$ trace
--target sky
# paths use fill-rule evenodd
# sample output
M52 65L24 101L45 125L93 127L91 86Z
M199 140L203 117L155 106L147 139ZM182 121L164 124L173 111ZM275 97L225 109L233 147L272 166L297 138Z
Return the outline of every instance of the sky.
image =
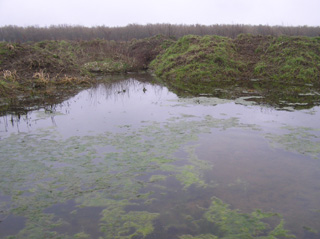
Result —
M320 0L110 0L0 0L0 26L12 25L23 26L38 26L43 27L60 24L90 26L125 26L129 24L151 24L160 23L183 24L200 24L204 25L221 24L235 24L297 26L320 26Z

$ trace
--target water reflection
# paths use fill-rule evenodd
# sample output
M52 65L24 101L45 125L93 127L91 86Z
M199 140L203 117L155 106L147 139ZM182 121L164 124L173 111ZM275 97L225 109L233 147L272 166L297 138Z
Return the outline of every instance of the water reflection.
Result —
M286 81L281 81L266 79L259 79L237 80L206 82L201 83L183 82L178 84L174 81L168 82L168 88L181 97L200 96L217 97L223 99L236 99L240 97L245 97L251 101L253 101L260 105L266 106L270 106L277 109L293 111L293 110L310 109L315 106L320 106L320 84L301 83L301 84L291 82L290 80Z
M50 126L58 126L67 130L73 128L73 131L82 131L92 130L98 132L105 126L112 122L119 124L127 124L138 123L142 120L149 120L156 117L163 118L161 113L154 109L154 106L159 106L169 99L176 99L177 97L166 88L160 85L151 83L150 76L135 78L109 80L105 83L97 84L91 88L83 91L65 101L51 105L45 105L42 109L30 111L25 111L23 115L20 111L13 114L8 114L0 118L0 131L5 135L15 132L26 132L39 127ZM61 115L65 115L64 120L59 120Z

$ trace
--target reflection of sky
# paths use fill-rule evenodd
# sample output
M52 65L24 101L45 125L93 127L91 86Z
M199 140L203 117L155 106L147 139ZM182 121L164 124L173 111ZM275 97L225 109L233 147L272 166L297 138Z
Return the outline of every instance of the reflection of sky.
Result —
M114 131L120 129L116 126L123 125L139 126L144 121L164 121L169 118L179 116L182 114L189 114L201 117L206 115L210 115L215 118L223 118L238 117L241 123L258 125L268 131L273 131L284 125L311 127L314 128L320 128L320 124L318 120L320 117L320 107L315 107L311 110L295 111L281 111L268 107L256 105L243 105L229 100L223 101L212 99L206 99L210 104L199 104L189 101L178 100L177 96L165 87L135 80L130 79L116 83L101 85L95 88L83 91L55 108L56 112L47 114L43 110L30 113L12 125L9 116L0 118L0 132L3 136L13 132L18 132L31 131L41 127L55 126L63 135L85 135L89 133L101 133L107 131Z

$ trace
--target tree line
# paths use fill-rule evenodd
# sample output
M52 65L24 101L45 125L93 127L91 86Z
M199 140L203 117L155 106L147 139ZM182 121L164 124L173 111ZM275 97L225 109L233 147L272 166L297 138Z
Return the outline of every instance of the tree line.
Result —
M239 24L229 25L219 24L206 26L198 24L194 25L157 24L149 24L145 25L132 24L122 27L95 26L95 27L76 26L66 25L55 25L47 27L30 26L26 27L12 26L12 25L0 27L0 41L13 42L26 42L31 41L36 42L46 40L85 40L100 39L120 41L127 41L133 39L141 39L158 35L162 35L173 38L179 38L183 36L191 34L200 36L207 35L216 35L234 38L240 34L267 35L278 36L282 35L295 36L307 36L311 37L320 36L320 27L300 26L279 26L257 25L245 25Z

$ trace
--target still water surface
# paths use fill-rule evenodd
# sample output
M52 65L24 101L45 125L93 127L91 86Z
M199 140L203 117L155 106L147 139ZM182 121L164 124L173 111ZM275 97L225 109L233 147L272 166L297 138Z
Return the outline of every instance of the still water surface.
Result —
M208 211L214 200L220 200L229 206L228 212L250 213L257 209L281 214L284 220L284 227L298 238L311 239L320 237L320 122L320 106L302 110L283 110L263 105L259 105L244 98L234 100L200 97L183 99L163 86L150 83L149 75L138 79L128 77L111 83L104 83L83 91L62 103L18 117L7 115L0 118L0 238L6 238L11 235L15 238L190 238L203 234L225 238L232 235L217 222L208 220ZM264 221L270 225L269 232L282 220L277 218Z

